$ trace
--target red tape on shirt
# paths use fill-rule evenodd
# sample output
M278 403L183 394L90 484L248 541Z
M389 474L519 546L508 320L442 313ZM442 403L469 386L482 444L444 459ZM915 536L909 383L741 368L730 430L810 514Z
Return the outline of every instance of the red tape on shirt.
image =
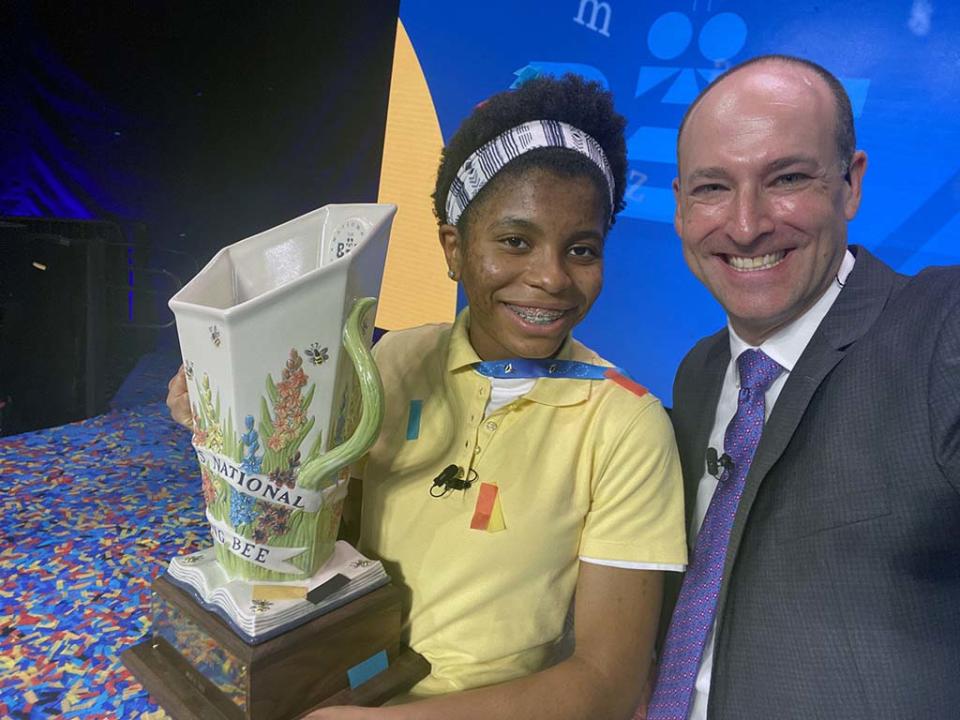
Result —
M650 392L646 388L612 369L608 369L604 374L606 378L611 380L638 396L642 397Z
M479 489L477 500L473 517L470 525L471 529L484 530L488 528L491 517L498 492L498 486L487 483L481 483Z

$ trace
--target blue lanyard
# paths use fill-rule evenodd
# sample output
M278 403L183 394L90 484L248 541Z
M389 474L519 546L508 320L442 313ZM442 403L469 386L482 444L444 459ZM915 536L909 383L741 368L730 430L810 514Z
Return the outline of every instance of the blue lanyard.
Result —
M545 377L579 379L608 379L608 372L613 372L625 376L625 372L618 368L601 366L577 361L566 360L514 358L505 360L480 362L473 365L474 370L485 376L495 378L541 378Z

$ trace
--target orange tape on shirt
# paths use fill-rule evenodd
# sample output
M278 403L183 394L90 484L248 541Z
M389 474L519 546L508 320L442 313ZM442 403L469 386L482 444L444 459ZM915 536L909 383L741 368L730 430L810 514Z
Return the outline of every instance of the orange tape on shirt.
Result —
M605 377L615 382L636 395L641 397L647 394L649 390L611 368L604 373Z
M498 486L488 483L481 483L480 486L474 513L470 525L471 529L484 530L488 528L493 511L498 492Z

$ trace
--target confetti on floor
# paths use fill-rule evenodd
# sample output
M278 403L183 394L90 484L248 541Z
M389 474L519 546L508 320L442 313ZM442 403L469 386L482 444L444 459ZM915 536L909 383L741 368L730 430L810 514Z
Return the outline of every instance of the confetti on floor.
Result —
M46 718L149 718L159 720L167 717L121 664L119 654L139 641L150 628L150 583L172 556L210 545L203 517L199 474L187 431L173 423L163 402L120 410L66 426L0 439L0 567L3 573L0 583L0 717L18 720Z

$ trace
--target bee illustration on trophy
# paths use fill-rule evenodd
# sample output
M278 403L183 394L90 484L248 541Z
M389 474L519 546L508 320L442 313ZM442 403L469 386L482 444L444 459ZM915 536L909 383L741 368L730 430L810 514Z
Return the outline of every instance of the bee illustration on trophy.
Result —
M310 345L310 347L304 350L304 354L308 357L313 365L319 366L329 359L328 348L326 347L321 347L319 342L315 342Z

